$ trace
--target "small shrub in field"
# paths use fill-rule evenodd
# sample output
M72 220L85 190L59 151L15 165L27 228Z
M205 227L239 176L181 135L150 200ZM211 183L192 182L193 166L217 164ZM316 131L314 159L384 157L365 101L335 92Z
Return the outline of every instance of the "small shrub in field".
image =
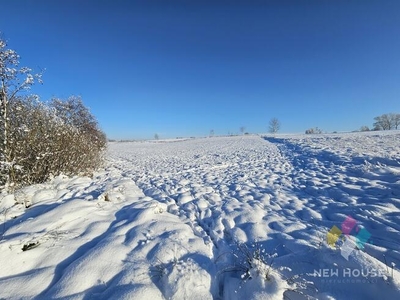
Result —
M322 134L322 130L317 127L313 128L310 128L305 131L305 134Z

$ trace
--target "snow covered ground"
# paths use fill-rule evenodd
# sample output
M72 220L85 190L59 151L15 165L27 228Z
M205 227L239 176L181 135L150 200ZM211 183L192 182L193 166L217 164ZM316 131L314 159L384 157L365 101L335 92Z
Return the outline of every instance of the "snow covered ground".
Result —
M0 195L0 299L265 299L400 299L400 146L399 132L261 137L257 136L222 137L173 141L113 143L109 145L106 167L91 177L68 178L60 176L45 184L27 187L11 195Z

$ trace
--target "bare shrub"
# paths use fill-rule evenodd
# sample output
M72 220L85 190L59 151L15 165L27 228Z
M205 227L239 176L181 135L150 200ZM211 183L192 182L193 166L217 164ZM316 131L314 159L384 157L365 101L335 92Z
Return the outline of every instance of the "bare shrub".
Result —
M310 128L305 131L305 134L322 134L322 130L317 127L313 128Z
M19 55L13 50L8 48L6 42L0 38L0 188L7 190L12 190L17 186L43 182L53 175L64 174L69 175L87 173L101 165L103 152L107 142L105 134L101 131L95 118L83 104L82 100L78 97L71 97L65 101L54 99L49 103L40 102L36 96L24 96L23 92L27 90L36 82L41 83L41 74L34 74L30 68L19 66Z
M47 105L33 97L15 98L17 99L9 103L10 119L10 129L8 138L12 160L9 166L9 175L12 186L24 185L43 182L53 175L65 174L70 175L86 173L98 167L102 161L102 153L106 146L106 136L98 127L97 122L84 105L80 98L72 97L65 101L54 100Z

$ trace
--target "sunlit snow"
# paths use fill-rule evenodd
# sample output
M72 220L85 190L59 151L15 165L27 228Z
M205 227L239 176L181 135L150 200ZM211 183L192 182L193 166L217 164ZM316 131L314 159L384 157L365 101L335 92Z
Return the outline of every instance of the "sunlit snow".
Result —
M114 142L109 144L106 166L91 177L57 177L48 183L26 187L13 194L0 196L0 299L153 299L396 299L400 297L400 273L396 267L400 265L400 134L395 131L387 133L380 132L322 135L296 135L219 137L162 141ZM350 249L348 257L342 256L347 239L357 246ZM328 244L328 231L332 234Z

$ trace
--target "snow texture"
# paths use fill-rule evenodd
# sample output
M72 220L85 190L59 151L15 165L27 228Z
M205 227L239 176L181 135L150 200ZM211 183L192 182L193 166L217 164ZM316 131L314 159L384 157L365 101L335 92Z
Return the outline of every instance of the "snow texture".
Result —
M58 176L48 183L26 187L11 195L0 194L0 299L307 299L399 299L400 295L400 206L400 135L396 131L385 133L361 133L326 135L298 135L218 137L182 140L110 143L106 167L91 178Z

